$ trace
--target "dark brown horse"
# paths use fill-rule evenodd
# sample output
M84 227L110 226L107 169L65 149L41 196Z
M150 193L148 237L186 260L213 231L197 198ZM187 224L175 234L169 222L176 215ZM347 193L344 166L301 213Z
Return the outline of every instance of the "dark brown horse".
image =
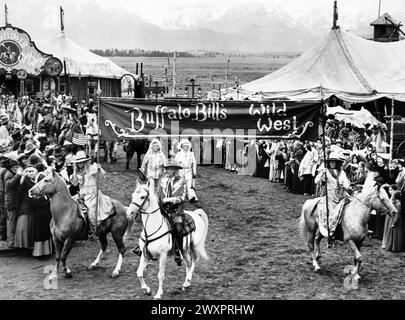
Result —
M88 224L80 212L79 205L70 195L67 187L62 178L52 169L45 177L29 190L29 197L38 198L48 194L50 201L50 206L52 218L50 227L56 251L56 266L55 271L52 277L56 277L59 269L60 261L62 261L66 279L72 277L71 272L66 263L67 257L75 242L75 241L85 239L89 228ZM98 266L107 247L107 234L111 232L114 241L118 249L119 253L118 262L111 276L116 278L119 274L126 249L123 242L123 236L128 227L127 208L117 201L112 199L115 213L101 222L97 228L97 232L101 246L101 249L95 261L88 267L91 269Z
M126 167L127 171L129 168L129 163L133 156L136 151L137 155L137 168L138 170L141 166L142 162L141 155L146 154L146 153L148 149L149 143L148 139L135 139L131 140L125 141L124 148L124 152L126 152L126 160L127 158Z

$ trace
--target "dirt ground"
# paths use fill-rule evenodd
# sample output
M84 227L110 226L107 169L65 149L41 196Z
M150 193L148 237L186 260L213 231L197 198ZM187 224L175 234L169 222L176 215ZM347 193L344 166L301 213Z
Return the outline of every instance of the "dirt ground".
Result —
M163 299L364 299L405 299L405 253L389 253L381 248L381 241L368 238L362 251L365 259L358 290L344 288L344 268L353 262L351 251L345 245L327 250L325 240L322 245L323 257L321 261L322 272L318 273L313 272L306 245L297 232L297 219L306 197L285 193L279 184L274 184L264 179L240 176L212 166L200 167L196 187L200 200L197 205L207 212L210 224L206 247L210 260L199 264L195 271L192 287L186 292L180 291L185 275L185 267L177 267L172 257L168 262ZM90 271L86 268L95 258L99 249L98 243L94 241L78 242L69 255L68 264L73 273L73 279L65 279L61 273L58 279L58 290L44 290L45 266L53 264L53 258L42 260L34 258L28 252L9 255L0 255L0 299L151 299L157 288L157 262L148 266L145 273L145 280L152 290L152 297L143 295L136 273L139 258L128 250L124 260L120 277L115 279L110 276L116 263L117 251L110 237L109 251L99 269ZM105 193L127 205L134 187L135 170L126 171L121 154L117 164L101 164L107 172L108 179L102 181L101 188ZM126 242L127 248L132 249L141 229L137 226L134 234Z

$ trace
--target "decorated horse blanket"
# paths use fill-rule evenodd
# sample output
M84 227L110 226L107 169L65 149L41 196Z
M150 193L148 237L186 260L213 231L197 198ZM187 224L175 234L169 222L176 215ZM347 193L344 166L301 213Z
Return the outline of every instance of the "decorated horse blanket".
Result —
M183 221L181 234L184 236L186 236L192 232L195 231L195 224L194 219L186 212L191 212L189 211L185 211ZM162 206L161 209L162 214L167 218L171 226L173 226L173 218L171 214Z
M185 236L186 236L192 232L195 231L195 224L194 220L189 214L185 213L183 224L182 235Z

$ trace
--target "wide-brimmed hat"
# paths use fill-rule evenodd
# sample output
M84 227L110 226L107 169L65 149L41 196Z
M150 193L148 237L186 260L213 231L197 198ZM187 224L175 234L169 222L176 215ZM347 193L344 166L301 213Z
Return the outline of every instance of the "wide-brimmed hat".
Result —
M349 155L353 152L351 150L347 149L344 150L340 152L344 155Z
M10 118L8 114L1 114L0 117L0 125L4 124L9 122Z
M6 159L18 161L18 158L16 153L14 152L9 152L2 155L3 159Z
M182 165L181 167L178 162L175 159L171 158L172 159L168 159L163 165L164 169L165 168L182 169Z
M3 155L2 154L2 158L0 162L1 166L4 167L11 168L12 166L19 165L19 163L17 155L16 156L15 152L9 152Z
M26 155L30 153L39 147L32 142L28 142L25 147L24 154Z
M59 146L56 146L54 149L53 154L55 157L60 156L64 156L65 154L63 147Z
M325 160L328 161L338 161L342 162L344 161L339 153L335 152L331 152L329 155L329 157Z
M342 140L340 139L336 139L334 143L336 144L339 143L343 144Z
M70 162L74 163L78 163L85 162L91 160L91 158L86 156L86 153L83 151L78 151L75 156L75 159L72 161Z
M28 167L32 167L36 168L38 165L43 164L43 162L42 158L35 154L32 154L27 160L25 164L27 168Z
M192 146L190 141L187 139L182 139L179 144L180 148L181 148L186 145L186 147L187 145L190 149L191 147Z

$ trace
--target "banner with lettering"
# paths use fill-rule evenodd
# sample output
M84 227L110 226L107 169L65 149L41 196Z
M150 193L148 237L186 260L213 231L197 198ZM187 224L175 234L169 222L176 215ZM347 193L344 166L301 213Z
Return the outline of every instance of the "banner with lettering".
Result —
M266 102L244 101L214 101L166 100L159 101L135 99L109 98L100 98L100 124L101 140L114 140L131 139L147 135L152 136L168 135L175 136L183 135L192 136L255 136L264 138L314 140L318 139L318 132L321 103L303 103L287 101L270 101Z

